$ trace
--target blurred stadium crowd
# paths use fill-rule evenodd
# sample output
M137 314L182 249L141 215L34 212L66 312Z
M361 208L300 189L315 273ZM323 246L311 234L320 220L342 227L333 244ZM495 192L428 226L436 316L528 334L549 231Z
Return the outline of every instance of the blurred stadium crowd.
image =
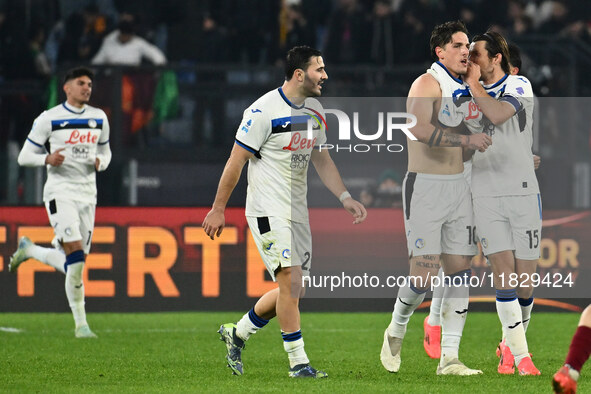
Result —
M295 45L305 44L322 49L329 65L395 65L428 62L427 44L432 26L445 20L462 19L472 34L480 33L491 27L513 40L530 35L561 36L579 40L591 46L591 9L587 1L573 0L349 0L204 0L200 1L178 0L0 0L0 75L3 79L47 77L64 63L90 63L99 50L104 39L123 22L131 22L124 26L154 44L164 53L168 62L264 64L274 64L282 59L286 50Z
M281 64L287 50L296 45L309 45L322 50L329 76L325 97L405 97L411 82L430 65L429 39L432 28L445 20L464 20L472 36L493 28L521 47L523 64L519 71L530 79L538 97L591 97L591 8L588 0L187 0L0 0L0 169L0 203L33 202L26 198L37 178L22 183L24 169L14 168L14 157L39 113L63 100L60 77L70 66L91 65L98 72L91 103L107 111L112 128L111 145L115 156L108 175L112 190L123 190L131 160L138 160L140 171L153 163L175 162L173 171L178 171L178 162L221 165L244 109L263 92L278 86L283 76ZM543 157L553 189L569 189L582 178L587 179L591 127L578 108L565 102L568 114L552 102L535 141L534 151ZM585 173L557 178L555 174L572 173L574 160L585 161ZM391 167L404 173L407 155L396 155ZM126 197L106 196L103 201L112 204L127 203ZM556 206L570 206L571 195L562 197ZM144 170L150 173L162 171L162 165ZM366 189L380 188L374 179ZM560 114L570 119L566 127L561 121ZM556 178L566 182L557 187Z

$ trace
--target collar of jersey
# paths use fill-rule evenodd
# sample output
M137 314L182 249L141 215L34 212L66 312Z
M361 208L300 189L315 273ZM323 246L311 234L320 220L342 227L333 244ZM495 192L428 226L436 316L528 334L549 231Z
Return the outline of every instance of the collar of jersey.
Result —
M508 78L509 74L505 74L500 80L493 84L494 85L488 86L484 85L484 88L487 90L491 89L496 87L502 83Z
M86 108L86 106L83 106L82 110L77 111L75 110L76 108L69 105L66 101L62 103L63 107L68 111L75 114L81 114L85 112Z
M279 87L278 90L281 96L286 103L291 107L295 109L300 109L304 108L305 103L300 106L297 106L290 101L285 95L282 89L282 87Z
M461 79L454 77L446 67L439 61L435 62L447 72L447 73L452 79L460 84L463 84L463 82Z

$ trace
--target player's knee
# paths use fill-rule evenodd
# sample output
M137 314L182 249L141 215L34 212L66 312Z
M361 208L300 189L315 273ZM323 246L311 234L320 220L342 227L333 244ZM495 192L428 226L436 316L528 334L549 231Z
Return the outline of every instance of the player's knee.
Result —
M64 269L66 274L70 273L70 275L75 274L81 277L81 273L85 262L85 255L83 250L76 250L66 255L66 260L64 265Z
M591 305L588 305L584 310L581 315L579 326L583 325L586 326L591 327Z
M532 297L533 293L533 285L531 284L521 284L516 290L516 291L518 298L524 299L528 299Z

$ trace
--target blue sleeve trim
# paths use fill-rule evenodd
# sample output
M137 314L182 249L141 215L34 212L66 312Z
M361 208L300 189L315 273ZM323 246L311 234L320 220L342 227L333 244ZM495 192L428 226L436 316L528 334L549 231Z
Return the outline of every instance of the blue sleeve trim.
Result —
M507 95L500 97L499 101L502 101L507 102L514 106L516 112L518 112L521 108L521 104L519 101L519 100L512 96Z
M254 154L258 153L257 152L257 151L247 145L244 144L236 139L235 141L236 143L237 144L248 151Z
M43 145L39 144L35 142L29 138L27 138L28 141L38 147L43 148Z
M103 142L98 142L98 145L104 145L110 142L109 141L108 139L107 141Z

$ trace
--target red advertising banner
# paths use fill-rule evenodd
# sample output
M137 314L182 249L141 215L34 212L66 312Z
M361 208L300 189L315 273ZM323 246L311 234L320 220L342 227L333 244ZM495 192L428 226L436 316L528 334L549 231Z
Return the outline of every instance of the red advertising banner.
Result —
M201 223L207 212L208 208L140 208L98 207L91 253L87 259L84 279L88 308L92 310L126 310L241 309L251 306L253 300L275 286L266 272L248 229L243 209L231 208L226 211L226 227L221 236L212 241L201 228ZM313 239L312 277L307 298L384 298L392 301L398 290L396 280L408 274L407 252L402 213L400 209L371 209L365 223L353 225L351 216L342 209L310 209L310 217ZM8 273L8 262L21 236L26 235L39 245L48 246L54 236L43 207L1 207L0 212L0 311L67 310L63 286L63 275L34 259L22 264L16 273ZM545 276L548 282L535 291L541 296L555 298L589 298L591 294L581 283L587 283L591 226L591 212L558 211L545 213L542 242L542 256L538 270L541 282ZM493 295L494 291L486 279L490 271L483 256L473 258L474 275L482 279L472 294Z

